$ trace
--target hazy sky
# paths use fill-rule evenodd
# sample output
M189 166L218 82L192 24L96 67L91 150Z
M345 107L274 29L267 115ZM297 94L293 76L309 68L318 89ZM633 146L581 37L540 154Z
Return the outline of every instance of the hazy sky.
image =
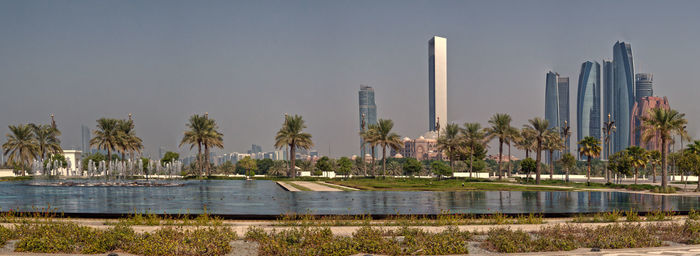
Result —
M94 126L99 117L126 118L128 113L134 113L137 135L143 138L147 152L156 155L160 146L176 151L189 115L207 112L217 120L225 139L225 151L247 151L252 143L261 144L264 150L272 150L274 134L281 124L284 112L303 115L318 150L325 155L331 150L333 156L357 154L359 150L358 127L358 91L361 83L375 87L379 118L394 119L396 132L403 136L416 137L428 129L428 40L432 35L446 36L448 49L448 117L451 122L477 121L485 125L488 118L496 112L511 113L518 128L530 118L544 115L545 72L553 70L571 78L571 117L575 133L575 97L580 66L583 61L612 58L612 47L616 40L631 42L637 72L654 73L654 95L668 96L672 107L688 114L690 135L698 135L700 106L696 101L700 95L697 76L700 56L700 1L292 1L6 1L0 1L0 134L7 134L7 125L28 122L48 122L50 113L55 113L65 147L80 146L80 125Z

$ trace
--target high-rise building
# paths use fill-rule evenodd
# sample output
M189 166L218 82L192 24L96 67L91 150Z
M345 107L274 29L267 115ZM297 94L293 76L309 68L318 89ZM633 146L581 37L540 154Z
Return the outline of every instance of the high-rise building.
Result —
M559 130L560 118L561 117L560 113L559 100L560 96L558 90L559 86L558 85L559 75L551 71L546 74L545 108L545 118L549 123L549 129L554 128Z
M603 60L603 103L602 122L607 122L611 121L606 119L610 113L612 118L613 107L614 97L613 83L614 85L613 72L613 64L611 60ZM604 141L604 136L601 141L602 145L602 150L603 160L608 158L607 152L608 154L607 146ZM615 133L610 133L610 140L612 141Z
M559 127L560 127L557 131L561 133L562 131L562 127L569 126L571 125L570 117L569 90L569 77L558 77L557 82L558 86L559 102ZM565 143L566 150L570 148L570 137L567 137ZM559 152L556 152L555 155L558 160L559 157Z
M371 86L361 85L358 93L359 97L359 119L360 129L367 129L370 124L377 124L377 111L375 101L375 97L374 90ZM367 154L371 154L371 146L365 143L364 144L364 139L360 138L360 149L361 149L360 153L363 158ZM375 158L379 151L375 149Z
M586 61L581 65L581 69L579 75L577 94L577 141L589 136L601 141L601 112L600 99L601 87L600 64L597 62Z
M661 140L658 134L652 139L646 143L643 142L641 138L645 131L645 127L641 124L644 117L648 117L650 114L650 110L657 108L670 109L669 103L667 97L658 97L648 96L642 98L635 103L631 117L632 121L630 129L631 139L631 145L638 146L651 150L661 150Z
M447 122L447 71L446 38L435 36L429 40L429 123L429 131L435 131L438 120L440 129L444 129L445 125Z
M81 125L81 150L84 154L88 154L91 153L90 141L91 137L90 130L86 125Z
M635 84L636 88L635 93L637 103L638 102L645 97L648 97L653 96L653 87L652 89L653 81L653 75L650 73L639 73L635 75Z
M613 140L613 145L611 154L625 149L630 146L630 134L631 114L635 101L634 70L633 56L630 44L619 41L615 43L613 50L613 99L614 97L612 116L615 122L617 128Z

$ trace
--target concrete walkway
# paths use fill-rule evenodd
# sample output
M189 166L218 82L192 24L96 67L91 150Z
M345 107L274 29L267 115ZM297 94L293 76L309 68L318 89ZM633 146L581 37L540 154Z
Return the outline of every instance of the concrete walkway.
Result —
M343 190L327 186L322 185L314 182L302 181L293 181L294 184L300 186L310 189L311 191L328 192L332 192L341 191Z
M336 184L332 184L322 181L318 181L319 184L326 185L331 187L336 186L334 187L339 187L346 190L359 191L359 189L346 186Z
M288 191L293 192L302 191L285 182L277 181L276 183L284 189Z

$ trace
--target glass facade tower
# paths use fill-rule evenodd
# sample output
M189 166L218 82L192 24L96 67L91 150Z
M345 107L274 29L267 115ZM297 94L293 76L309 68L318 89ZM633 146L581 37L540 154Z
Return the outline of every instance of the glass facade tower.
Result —
M560 128L561 123L560 118L561 118L560 111L560 105L559 82L559 74L551 71L546 74L545 102L545 120L547 120L549 124L548 129L554 129L557 131L561 131ZM547 161L551 161L550 160L547 153L546 155ZM556 152L554 155L555 159L557 157Z
M447 122L447 79L446 75L447 71L446 50L446 38L435 36L429 40L429 73L429 131L436 131L436 124L439 118L439 125L440 129L444 129Z
M635 75L635 83L636 89L635 94L637 102L641 101L644 97L648 97L653 96L653 87L652 89L653 81L653 75L650 73L639 73Z
M577 140L581 140L586 137L591 136L601 141L601 109L600 102L601 88L600 84L601 80L600 71L600 63L588 61L582 64L579 76L577 94Z
M558 77L557 84L558 84L559 104L559 127L560 127L557 131L561 133L562 131L562 127L569 126L572 124L570 120L570 113L569 94L569 77ZM565 149L570 149L570 135L565 142ZM559 152L557 152L553 155L558 159L559 157Z
M611 154L625 149L630 146L630 122L632 110L635 102L634 66L632 52L630 44L618 41L614 46L613 51L613 106L612 117L615 121L617 129L613 138L613 145Z
M611 120L607 120L608 114L612 115L614 98L613 95L613 85L614 81L613 76L613 64L611 60L603 60L603 103L602 122L607 122ZM602 151L603 159L607 159L608 157L606 148L608 147L604 141L604 137L601 138L602 147ZM610 134L612 140L614 133ZM612 145L612 142L609 144Z
M359 121L360 129L367 129L370 124L377 124L377 113L376 109L374 89L371 86L361 85L358 95L359 95ZM365 144L363 138L360 139L361 145L360 156L364 158L365 154L371 154L371 146ZM379 151L375 149L375 158ZM361 127L364 122L365 126Z

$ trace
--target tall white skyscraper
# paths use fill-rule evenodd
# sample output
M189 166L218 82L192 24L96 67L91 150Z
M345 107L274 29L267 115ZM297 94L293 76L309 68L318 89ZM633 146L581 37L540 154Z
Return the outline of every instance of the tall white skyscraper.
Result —
M444 128L447 121L447 69L446 38L435 36L429 40L429 131L436 131L436 123L439 118L439 125L440 129Z

